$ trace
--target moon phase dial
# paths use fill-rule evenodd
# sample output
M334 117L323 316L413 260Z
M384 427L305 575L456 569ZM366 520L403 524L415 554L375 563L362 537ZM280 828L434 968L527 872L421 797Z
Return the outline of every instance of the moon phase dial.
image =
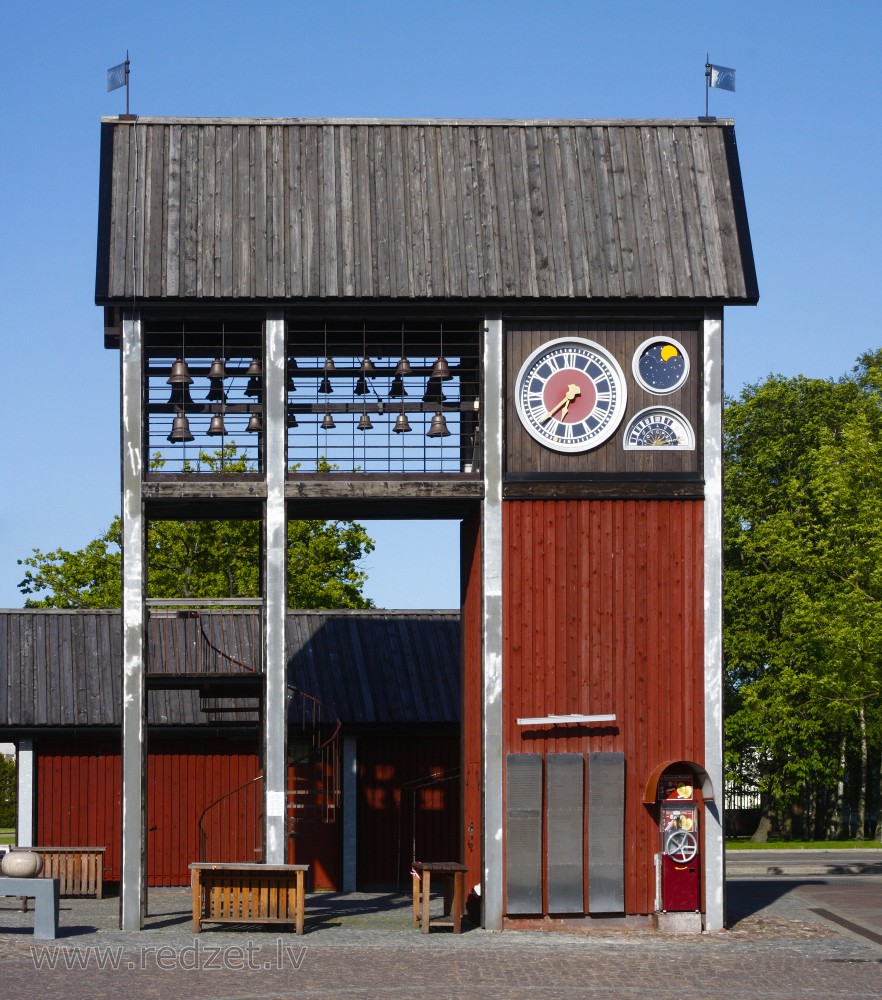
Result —
M643 388L655 394L665 394L673 392L684 384L689 375L689 358L683 346L673 339L662 337L654 337L646 341L637 348L632 363L632 370L636 380Z
M528 433L547 448L562 452L582 452L598 446L615 432L625 412L627 392L623 374L616 360L596 343L579 338L563 338L546 343L532 353L522 365L515 382L515 396L518 415Z
M626 428L624 439L624 450L666 449L694 450L695 446L694 432L689 422L683 415L668 407L655 406L642 410L631 419Z

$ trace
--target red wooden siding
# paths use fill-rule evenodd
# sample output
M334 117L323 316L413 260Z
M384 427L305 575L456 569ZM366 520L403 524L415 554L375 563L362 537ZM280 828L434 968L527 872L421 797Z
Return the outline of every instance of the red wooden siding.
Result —
M622 751L626 760L625 857L626 912L651 913L654 899L653 855L658 847L654 816L641 802L644 783L654 766L668 758L703 761L703 507L700 501L584 500L580 501L517 501L504 503L504 752L525 753ZM594 728L575 726L518 727L516 718L574 714L616 714L616 723Z
M247 741L198 740L198 750L184 752L182 741L172 741L154 738L148 761L148 884L154 886L189 885L188 863L199 859L198 820L203 808L221 795L252 779L258 772L258 758ZM88 749L81 738L41 738L36 745L37 773L36 843L47 846L105 846L105 880L116 881L120 878L121 760L118 740L89 740ZM251 823L242 818L232 796L225 820L229 849L239 857L253 838Z
M462 821L462 855L457 859L469 866L467 885L469 889L482 880L482 714L483 696L482 673L482 580L480 514L476 512L463 522L461 537L462 597Z
M91 739L87 742L73 738L42 738L36 741L36 815L35 834L36 844L44 846L106 846L104 879L119 880L121 830L121 759L118 740Z
M410 885L409 874L415 848L417 861L456 860L459 856L460 800L459 767L460 747L457 727L426 727L417 733L397 735L367 735L358 738L357 880L359 887L374 885ZM432 775L450 779L415 788L411 784Z

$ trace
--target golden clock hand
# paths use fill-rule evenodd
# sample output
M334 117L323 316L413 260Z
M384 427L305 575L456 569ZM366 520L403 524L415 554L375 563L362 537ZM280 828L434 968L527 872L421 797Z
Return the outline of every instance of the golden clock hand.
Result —
M539 418L539 423L543 423L556 413L561 407L565 407L564 414L565 415L570 403L577 396L581 394L581 388L575 384L570 384L563 398L551 409Z

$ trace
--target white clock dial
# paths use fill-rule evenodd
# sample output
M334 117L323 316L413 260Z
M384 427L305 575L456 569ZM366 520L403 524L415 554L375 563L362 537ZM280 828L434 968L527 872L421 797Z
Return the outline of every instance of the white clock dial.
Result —
M615 432L625 412L627 392L622 370L614 358L598 344L579 338L561 338L544 344L530 355L521 366L515 384L515 396L518 415L528 434L550 449L562 452L581 452L596 447Z
M683 415L668 407L655 406L643 410L636 414L627 425L624 437L624 450L666 449L694 450L695 446L694 432L689 422Z

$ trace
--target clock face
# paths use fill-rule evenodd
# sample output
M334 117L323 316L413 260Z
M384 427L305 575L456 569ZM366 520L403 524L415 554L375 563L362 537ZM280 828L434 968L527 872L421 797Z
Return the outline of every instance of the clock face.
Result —
M675 391L686 381L689 371L689 359L683 346L673 339L661 337L654 337L642 343L635 353L632 365L633 373L639 384L649 391L656 394L666 394Z
M633 417L626 428L624 439L624 450L664 449L694 450L695 444L694 434L688 420L681 414L671 408L658 406L644 409Z
M521 367L515 385L517 412L527 432L546 447L561 452L581 452L596 447L612 435L623 417L627 400L627 392L622 371L615 359L596 343L578 338L563 338L545 343L530 355Z

